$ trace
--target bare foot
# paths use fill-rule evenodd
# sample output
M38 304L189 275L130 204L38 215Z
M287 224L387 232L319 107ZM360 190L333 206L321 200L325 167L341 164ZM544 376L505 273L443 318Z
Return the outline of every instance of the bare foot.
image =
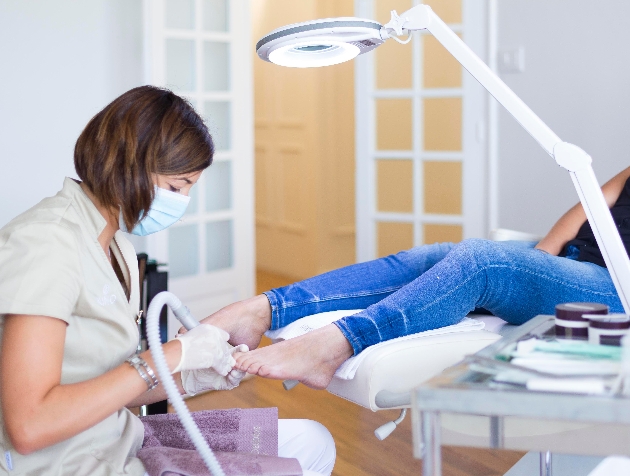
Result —
M261 338L265 331L269 330L271 323L271 307L266 296L262 294L251 298L231 304L221 309L215 313L205 318L200 322L212 324L226 331L230 334L230 344L234 345L245 344L251 349L255 349L260 343Z
M235 367L242 371L268 378L277 379L289 379L298 380L311 388L320 389L326 388L330 382L337 368L353 354L353 349L345 337L335 325L331 324L299 337L285 341L250 352L234 355L237 363Z

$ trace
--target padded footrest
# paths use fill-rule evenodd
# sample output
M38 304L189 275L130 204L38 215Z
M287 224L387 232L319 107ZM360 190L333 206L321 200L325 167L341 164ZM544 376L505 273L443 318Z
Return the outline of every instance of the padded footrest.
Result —
M351 380L344 380L334 377L327 389L330 393L375 411L382 410L375 402L376 395L382 390L398 393L409 392L423 382L438 374L443 370L461 361L465 356L476 352L499 339L500 334L484 330L433 336L415 340L402 341L383 346L371 353L362 363ZM389 408L402 408L397 405Z
M506 322L496 317L476 315L455 325L396 339L373 346L356 357L348 361L339 369L327 389L330 393L375 411L387 408L402 408L410 406L406 404L381 406L376 404L376 395L382 390L403 394L407 393L423 382L435 376L445 369L461 361L466 355L473 354L501 338L500 333L507 327ZM356 313L360 310L346 310L344 311L331 311L304 317L282 328L266 333L274 342L293 338L331 323L344 316Z

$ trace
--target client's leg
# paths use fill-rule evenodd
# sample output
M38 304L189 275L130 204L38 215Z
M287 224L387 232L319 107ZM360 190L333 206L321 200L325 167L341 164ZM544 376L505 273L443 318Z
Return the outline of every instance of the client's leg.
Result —
M354 315L342 318L334 324L294 339L238 356L237 365L240 369L266 377L284 379L298 379L311 386L321 388L327 386L342 358L361 352L365 347L397 337L457 323L471 310L482 307L512 323L520 324L540 313L553 314L555 303L576 301L593 301L608 304L614 312L622 308L607 270L596 265L553 256L532 248L483 240L466 240L457 246L436 265L413 281L365 310Z
M230 305L203 320L229 331L231 337L230 341L233 345L244 343L252 349L258 346L261 336L266 330L279 328L307 315L334 310L362 309L381 300L412 281L432 267L447 255L454 245L450 243L443 243L418 247L383 258L342 268L280 288L271 290L262 295Z
M300 419L278 419L278 457L297 458L306 474L331 475L335 463L336 453L335 444L331 434L325 427L316 421ZM313 473L306 473L308 471Z

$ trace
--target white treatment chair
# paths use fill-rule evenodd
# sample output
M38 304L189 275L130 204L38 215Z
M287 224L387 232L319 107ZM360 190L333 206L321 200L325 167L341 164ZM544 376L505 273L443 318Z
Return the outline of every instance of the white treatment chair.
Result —
M503 332L513 327L493 316L471 316L464 323L451 327L453 331L438 330L436 335L430 335L432 332L418 334L385 342L367 349L358 356L345 363L337 372L327 389L331 393L373 411L392 409L401 409L401 415L396 422L391 422L375 430L376 437L381 440L387 437L406 414L406 409L410 407L412 390L420 384L459 362L467 355L472 354L500 339ZM357 310L335 311L305 317L280 330L268 333L269 337L274 341L288 339L304 333L303 329L315 329L346 315L354 314ZM294 381L286 381L285 388L289 389L297 383Z

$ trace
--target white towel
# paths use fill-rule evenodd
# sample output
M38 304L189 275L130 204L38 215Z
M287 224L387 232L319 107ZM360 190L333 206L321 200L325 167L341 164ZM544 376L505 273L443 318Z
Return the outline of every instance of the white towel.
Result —
M270 330L264 333L274 342L291 339L305 334L311 331L325 326L344 317L359 313L361 309L354 310L330 311L312 315L299 319L284 327L274 330Z
M335 373L335 377L345 380L353 379L360 365L372 352L381 347L412 339L419 339L439 335L462 332L468 332L482 330L485 326L484 322L468 318L464 318L461 322L453 325L421 332L385 341L367 348L357 355L349 359L340 366ZM331 311L304 317L282 328L272 331L264 333L275 342L300 336L329 324L343 317L355 314L361 310L347 310L345 311Z
M630 472L630 458L623 456L608 456L587 476L627 476Z

